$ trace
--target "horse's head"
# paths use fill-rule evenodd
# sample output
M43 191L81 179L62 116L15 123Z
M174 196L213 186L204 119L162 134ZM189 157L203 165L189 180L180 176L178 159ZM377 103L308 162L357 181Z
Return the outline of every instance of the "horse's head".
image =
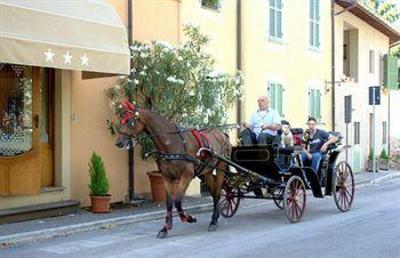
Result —
M144 124L142 120L139 116L139 112L135 105L128 101L124 101L117 110L116 114L120 122L117 132L117 138L115 144L118 148L128 148L134 145L138 136L140 132L142 132L144 128Z

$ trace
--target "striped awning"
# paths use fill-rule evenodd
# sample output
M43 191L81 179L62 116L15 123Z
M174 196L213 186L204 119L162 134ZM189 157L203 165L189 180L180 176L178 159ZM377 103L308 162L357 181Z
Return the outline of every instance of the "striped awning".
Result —
M130 58L126 29L112 5L102 0L0 0L0 62L45 67L116 74L129 74Z

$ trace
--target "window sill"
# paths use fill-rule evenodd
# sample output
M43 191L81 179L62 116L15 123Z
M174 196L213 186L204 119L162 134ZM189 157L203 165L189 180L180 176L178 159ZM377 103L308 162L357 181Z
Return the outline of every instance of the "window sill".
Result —
M309 46L309 50L312 52L317 53L322 53L321 48L319 47Z
M281 45L284 45L284 42L283 38L278 38L270 36L269 35L268 40L269 42Z

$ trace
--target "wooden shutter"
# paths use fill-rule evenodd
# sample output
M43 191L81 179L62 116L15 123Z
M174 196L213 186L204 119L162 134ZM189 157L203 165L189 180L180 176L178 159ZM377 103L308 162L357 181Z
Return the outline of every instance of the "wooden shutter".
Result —
M315 90L315 116L318 121L322 120L321 119L321 95L320 90Z
M282 104L283 98L283 88L281 84L279 84L277 88L277 109L280 115L282 116L283 114L283 102Z
M271 37L275 37L276 36L275 25L275 8L274 10L275 4L275 0L270 0L269 3L269 34Z
M397 57L391 56L387 54L385 55L384 56L384 87L388 89L395 90L399 89L398 80L399 77L398 72L397 61Z
M276 11L276 21L277 27L276 32L277 32L276 36L279 38L282 38L282 0L275 0L277 1L276 6L277 10Z

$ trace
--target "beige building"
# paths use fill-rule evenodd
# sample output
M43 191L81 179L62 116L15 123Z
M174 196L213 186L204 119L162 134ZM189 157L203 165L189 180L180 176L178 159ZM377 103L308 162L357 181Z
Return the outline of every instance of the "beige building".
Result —
M259 1L242 1L242 58L243 62L242 69L245 79L245 100L242 104L243 120L247 120L257 107L257 97L263 95L269 96L273 108L279 111L283 119L288 120L293 127L304 127L308 116L316 117L323 128L330 130L332 126L331 106L332 92L327 90L331 80L332 49L331 38L331 1L289 1L285 0Z
M75 8L76 2L58 1L50 4L37 1L29 1L1 0L0 5L0 153L0 209L7 209L11 213L24 211L11 209L24 206L28 210L35 205L35 209L69 207L77 204L69 200L79 200L83 205L87 205L88 160L93 149L103 155L108 169L116 171L110 179L112 186L111 193L121 199L123 195L116 186L126 184L126 178L120 178L119 165L124 163L125 155L113 149L113 141L105 128L105 120L112 114L107 105L104 89L114 82L115 78L83 80L94 76L129 74L130 57L126 27L128 14L127 7L119 1L111 1L113 5L104 1L79 1L81 8Z
M400 33L359 4L351 5L345 1L336 1L335 10L336 15L335 20L335 75L337 83L335 88L336 114L335 118L337 131L341 132L345 136L344 141L353 146L352 150L348 154L348 159L355 172L365 171L367 158L373 144L373 128L372 107L369 103L369 87L374 86L380 87L381 99L381 104L376 106L375 132L376 155L379 155L382 149L388 150L390 121L389 114L389 96L393 94L390 89L397 89L397 76L392 83L389 78L392 63L386 61L390 45L400 40ZM345 96L351 98L352 106L351 114L352 118L351 122L346 125L344 111L344 102ZM397 63L394 61L394 69L397 70ZM396 97L392 97L392 101L396 101Z

